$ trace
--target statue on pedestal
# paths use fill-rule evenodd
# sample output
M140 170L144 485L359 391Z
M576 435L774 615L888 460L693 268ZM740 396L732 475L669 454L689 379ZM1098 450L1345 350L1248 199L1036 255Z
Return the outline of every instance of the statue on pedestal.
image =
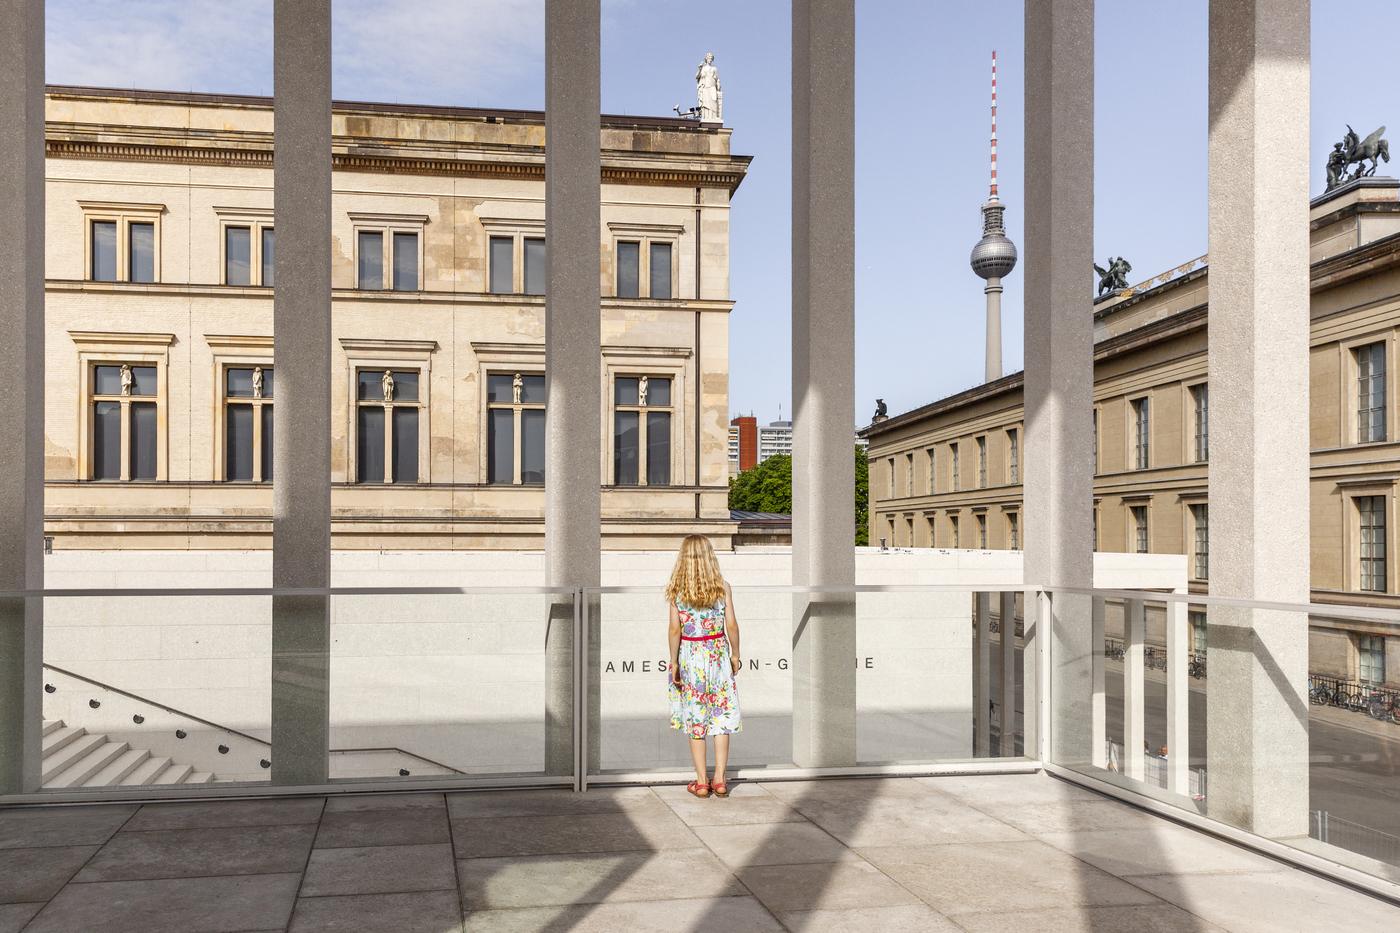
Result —
M523 379L521 373L515 373L512 382L513 404L521 404L523 385Z
M131 396L134 385L134 375L131 367L127 364L122 364L120 368L120 394L123 396Z
M888 419L888 411L886 401L882 398L877 398L876 403L876 409L871 422L880 422Z
M394 401L395 382L391 371L385 370L381 379L381 384L383 397L383 401L390 402Z
M1128 287L1127 276L1131 271L1132 267L1124 257L1109 257L1107 268L1101 267L1095 262L1094 268L1099 277L1097 298L1101 298L1108 294L1124 290Z
M722 122L723 96L717 69L714 64L714 54L707 51L702 62L698 67L696 75L699 118L701 122Z
M638 401L639 407L646 407L647 403L648 385L648 376L641 376L638 385Z
M1347 125L1347 131L1342 142L1335 144L1327 162L1327 181L1326 190L1329 191L1360 178L1374 176L1381 161L1390 162L1388 141L1382 138L1386 128L1381 126L1361 141L1351 125ZM1365 165L1369 159L1370 165Z
M258 366L253 369L251 379L251 383L253 398L258 399L263 398L264 378L262 367Z

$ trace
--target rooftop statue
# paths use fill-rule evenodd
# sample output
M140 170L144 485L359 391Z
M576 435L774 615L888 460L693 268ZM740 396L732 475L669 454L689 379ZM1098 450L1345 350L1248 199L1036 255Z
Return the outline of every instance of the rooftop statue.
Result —
M1099 276L1098 293L1097 297L1101 298L1110 293L1121 291L1127 288L1127 276L1133 269L1126 259L1120 256L1118 257L1109 257L1107 270L1094 263L1094 269Z
M877 398L876 403L876 409L872 421L880 421L886 419L888 416L887 404L883 398Z
M723 94L719 79L718 71L714 64L714 54L707 51L702 62L698 67L696 75L699 119L703 122L722 122Z
M1388 141L1383 138L1385 126L1380 127L1362 140L1349 124L1343 141L1335 144L1327 162L1327 192L1359 178L1374 176L1381 161L1390 162Z

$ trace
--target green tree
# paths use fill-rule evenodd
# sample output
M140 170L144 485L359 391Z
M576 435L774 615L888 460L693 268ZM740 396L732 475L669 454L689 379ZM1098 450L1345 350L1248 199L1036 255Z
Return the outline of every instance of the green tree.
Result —
M736 510L788 514L792 513L792 458L787 455L776 455L730 479L729 507ZM853 539L856 546L868 545L868 461L864 450L857 445L854 449L855 483L853 502Z

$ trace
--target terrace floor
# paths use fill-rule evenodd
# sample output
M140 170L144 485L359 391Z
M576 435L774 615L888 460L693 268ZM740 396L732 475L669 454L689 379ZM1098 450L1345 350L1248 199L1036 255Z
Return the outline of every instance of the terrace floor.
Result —
M681 931L818 930L861 931L1257 931L1400 928L1400 909L1044 774L737 784L730 799L691 799L679 785L572 792L426 793L0 810L0 931L344 931Z

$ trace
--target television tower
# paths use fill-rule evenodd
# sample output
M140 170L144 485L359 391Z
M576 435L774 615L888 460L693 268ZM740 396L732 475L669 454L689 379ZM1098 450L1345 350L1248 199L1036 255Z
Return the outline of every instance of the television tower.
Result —
M986 358L985 381L990 382L1002 377L1001 307L1002 279L1014 269L1017 259L1016 246L1006 235L1003 218L1005 208L998 196L997 171L997 132L996 128L997 104L996 53L992 51L990 166L990 185L989 196L982 206L983 222L983 236L972 250L970 261L973 272L986 281Z

